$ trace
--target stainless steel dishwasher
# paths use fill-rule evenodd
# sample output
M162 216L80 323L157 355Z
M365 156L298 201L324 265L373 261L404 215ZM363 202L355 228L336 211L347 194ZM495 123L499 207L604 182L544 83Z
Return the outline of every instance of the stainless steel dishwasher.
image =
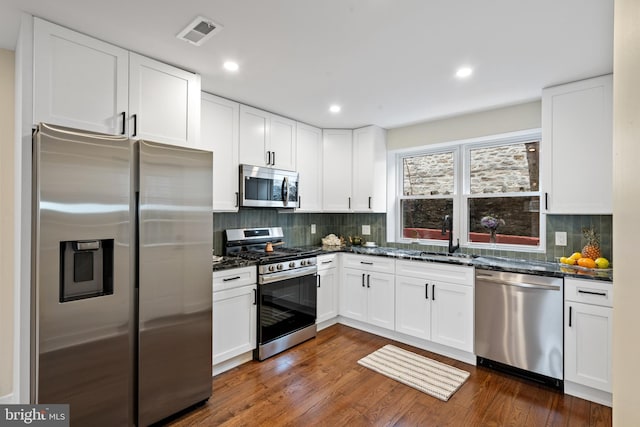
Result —
M475 269L475 349L478 365L499 369L561 389L563 385L563 279L551 277Z

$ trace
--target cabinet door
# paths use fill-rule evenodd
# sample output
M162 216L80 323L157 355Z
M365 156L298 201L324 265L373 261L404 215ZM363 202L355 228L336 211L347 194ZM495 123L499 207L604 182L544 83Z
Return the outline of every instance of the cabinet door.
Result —
M128 51L34 17L34 124L42 122L109 134L126 134L126 113L128 109L128 78L129 60Z
M612 341L612 308L572 302L565 302L565 379L580 384L598 389L607 392L611 392L611 377L612 361L611 357Z
M340 299L340 315L365 322L367 319L367 299L366 276L366 271L351 269L342 269L339 301Z
M130 136L135 139L144 139L174 145L195 148L199 148L201 95L200 88L200 76L134 53L130 53L130 130Z
M256 336L257 319L256 302L256 286L252 285L213 293L213 365L219 363L256 348L257 341Z
M271 153L271 166L275 168L296 171L296 122L286 118L272 114L270 120L270 128L271 130L268 149Z
M542 152L543 160L543 186L546 193L547 213L584 214L612 214L612 166L613 158L612 139L613 135L612 118L612 75L600 77L554 87L543 90L542 126L543 130Z
M402 333L427 340L431 339L430 327L431 307L430 297L431 287L429 282L424 279L401 276L396 276L395 319L395 330Z
M241 104L240 109L240 140L239 144L240 150L239 158L241 164L246 164L258 166L268 166L271 160L270 156L267 155L267 148L269 140L270 130L270 119L271 113L247 106Z
M318 270L318 276L317 299L317 315L316 324L333 318L338 315L338 309L337 305L338 301L337 287L338 283L337 269L335 268L324 270Z
M299 186L298 190L299 200L299 205L298 212L318 211L322 211L322 132L320 129L306 125L301 123L297 123L296 133L297 137L297 170L299 174Z
M352 131L348 130L323 130L323 158L322 162L323 192L323 210L331 212L351 212L352 170Z
M386 161L386 138L384 129L374 126L369 126L364 128L353 130L353 184L352 207L353 211L368 212L386 212L386 176L387 172Z
M367 319L368 323L391 330L395 329L395 279L394 275L377 273L367 273L366 282L368 294L367 297Z
M431 291L432 307L431 329L432 341L468 352L473 352L474 310L474 304L473 287L443 282L432 281Z
M239 164L239 131L238 127L239 115L239 104L228 100L205 93L203 92L201 110L201 145L206 149L213 151L213 211L222 211L237 212L238 208Z

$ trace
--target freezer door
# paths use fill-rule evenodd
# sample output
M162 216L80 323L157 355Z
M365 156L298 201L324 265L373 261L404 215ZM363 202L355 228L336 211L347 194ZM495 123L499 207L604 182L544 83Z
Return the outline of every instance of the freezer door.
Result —
M33 402L38 404L69 403L72 425L131 425L133 421L133 325L131 321L133 290L130 267L131 247L129 237L133 228L130 221L131 173L130 167L131 147L127 138L90 134L41 124L34 136L34 256L33 279L34 349L32 361L34 384Z
M139 193L138 198L139 262L139 425L148 425L196 403L207 399L211 396L212 284L211 256L213 239L212 220L212 153L143 141L139 141Z

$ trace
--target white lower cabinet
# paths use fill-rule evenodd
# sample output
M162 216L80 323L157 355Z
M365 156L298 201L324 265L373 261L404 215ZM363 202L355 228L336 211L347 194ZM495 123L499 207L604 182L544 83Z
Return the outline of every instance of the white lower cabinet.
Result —
M345 317L364 322L380 327L393 330L395 326L395 277L393 273L394 264L392 260L381 257L350 255L344 255L344 265L348 267L342 270L340 294L340 314ZM362 268L348 268L353 265L358 265ZM390 271L388 272L381 272L377 270Z
M253 350L256 346L256 308L255 299L256 285L251 285L213 293L213 365L218 364L245 352Z
M219 373L243 362L251 359L249 352L256 348L257 318L257 300L256 267L246 267L217 272L213 273L213 311L212 315L213 323L213 357L214 373ZM229 365L221 369L216 366L242 355L247 356L237 363Z
M396 265L396 295L395 299L396 331L412 336L468 352L473 352L474 308L473 268L432 263L404 261L398 261Z
M320 323L334 318L338 315L338 281L337 254L318 256L317 261L318 270L317 297L317 310L316 323Z
M565 392L580 397L610 405L610 395L589 394L591 389L607 393L612 391L611 373L612 369L612 324L613 310L612 306L613 288L612 283L565 278L565 326L564 330L565 348Z

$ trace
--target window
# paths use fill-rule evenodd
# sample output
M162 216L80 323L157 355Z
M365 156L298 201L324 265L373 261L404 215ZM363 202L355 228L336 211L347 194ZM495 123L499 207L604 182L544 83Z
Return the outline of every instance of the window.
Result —
M521 142L479 147L467 146L465 151L468 164L468 189L465 193L467 210L467 241L473 243L499 243L529 246L538 246L540 226L539 213L539 140L526 140Z
M403 174L401 205L402 219L402 234L403 238L445 240L449 237L441 232L444 215L453 215L453 198L455 191L455 169L456 151L447 151L406 157L402 158Z
M514 136L487 138L481 141L468 143L448 144L446 148L399 154L397 166L399 179L398 191L400 240L408 241L422 239L435 241L448 240L448 234L442 233L444 215L452 215L454 222L454 236L467 246L506 245L531 249L539 247L541 226L539 208L540 200L539 177L539 134L530 132Z

